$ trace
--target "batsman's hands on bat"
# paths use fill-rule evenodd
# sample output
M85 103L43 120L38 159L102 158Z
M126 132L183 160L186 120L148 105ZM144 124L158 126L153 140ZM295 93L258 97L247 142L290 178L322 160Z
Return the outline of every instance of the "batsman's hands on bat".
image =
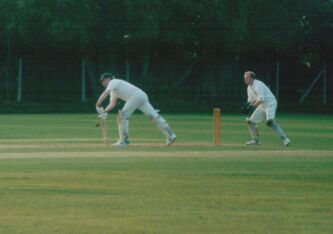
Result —
M96 110L98 114L98 117L103 120L107 119L107 114L108 116L107 111L106 113L103 107L96 107Z
M98 115L98 117L102 120L106 120L108 115L108 113L106 112L104 112Z

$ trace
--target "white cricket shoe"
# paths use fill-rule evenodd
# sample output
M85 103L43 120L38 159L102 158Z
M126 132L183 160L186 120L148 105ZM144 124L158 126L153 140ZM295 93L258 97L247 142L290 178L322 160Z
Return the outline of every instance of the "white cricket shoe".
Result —
M128 141L124 141L124 142L119 141L113 144L112 145L112 146L121 147L126 147L130 144L129 143Z
M177 136L174 134L173 134L167 139L166 144L168 146L170 146L173 142L174 144L175 139L176 141Z
M285 147L289 146L290 142L291 143L290 139L286 138L284 138L283 141L284 146L287 146Z
M246 142L247 147L248 146L255 145L260 145L261 144L259 140L255 139L251 139L253 140Z

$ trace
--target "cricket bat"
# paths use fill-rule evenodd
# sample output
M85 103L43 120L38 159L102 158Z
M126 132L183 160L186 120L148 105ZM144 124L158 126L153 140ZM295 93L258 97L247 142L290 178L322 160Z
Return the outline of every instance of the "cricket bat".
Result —
M101 127L102 131L103 140L105 145L109 145L109 134L107 124L107 120L105 119L100 119L96 124L95 126L97 127Z

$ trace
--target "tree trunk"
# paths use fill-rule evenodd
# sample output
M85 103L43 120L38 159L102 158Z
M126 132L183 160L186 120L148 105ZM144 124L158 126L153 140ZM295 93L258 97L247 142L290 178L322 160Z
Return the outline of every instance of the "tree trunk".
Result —
M8 35L7 46L7 54L6 71L5 89L5 93L4 97L5 101L9 101L10 99L10 77L11 55L11 47L10 38Z
M130 82L130 63L129 56L128 45L126 45L126 56L125 60L126 58L125 63L125 73L126 81Z
M276 77L275 82L276 80L275 91L275 96L277 101L279 100L279 96L280 82L280 64L278 59L276 62Z
M327 62L325 59L323 67L323 103L326 104L327 102Z
M86 100L86 59L82 59L81 76L81 102L85 102Z
M97 85L98 85L97 81L96 74L94 71L94 69L92 63L91 64L87 58L87 70L89 74L90 75L88 75L91 86L92 93L92 97L94 98L98 96L97 92L98 88Z
M148 42L144 44L143 59L142 67L141 80L141 86L144 87L147 85L148 80L149 76L150 58L150 43Z
M19 58L18 70L18 74L17 91L17 102L21 102L22 98L22 88L23 78L23 74L22 70L23 72L22 58Z

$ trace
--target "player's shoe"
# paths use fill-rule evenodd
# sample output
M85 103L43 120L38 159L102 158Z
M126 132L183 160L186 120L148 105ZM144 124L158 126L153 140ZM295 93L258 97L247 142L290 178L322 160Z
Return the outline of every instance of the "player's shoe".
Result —
M257 139L253 139L250 141L246 142L247 147L248 146L255 145L260 145L261 144L259 140Z
M289 146L290 142L291 143L290 139L286 138L284 138L283 141L284 146L287 146L285 147Z
M129 145L129 141L127 140L123 141L119 141L113 144L112 145L112 146L121 147L127 147Z
M168 146L169 146L173 143L174 143L177 137L175 134L173 134L167 139L166 144Z

